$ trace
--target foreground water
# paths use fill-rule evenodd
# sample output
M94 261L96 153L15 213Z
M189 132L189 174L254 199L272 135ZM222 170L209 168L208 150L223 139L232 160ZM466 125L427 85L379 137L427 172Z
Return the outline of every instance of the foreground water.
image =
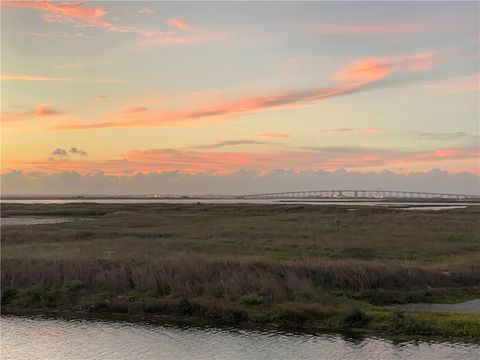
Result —
M118 322L71 320L64 320L10 316L1 316L1 358L5 360L10 359L74 359L189 359L256 359L326 359L331 360L366 359L370 360L409 359L461 360L480 359L480 344L455 342L412 341L398 342L372 337L353 338L339 335L324 335L298 334L276 331L265 331L210 328L190 328Z

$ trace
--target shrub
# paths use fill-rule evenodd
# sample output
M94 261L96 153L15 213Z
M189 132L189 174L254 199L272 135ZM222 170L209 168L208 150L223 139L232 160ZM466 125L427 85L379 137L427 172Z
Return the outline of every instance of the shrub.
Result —
M247 305L260 305L264 303L265 302L263 297L258 295L254 293L250 293L242 296L241 295L240 302L241 303Z
M19 305L27 307L55 307L56 303L59 298L58 290L52 289L45 287L40 284L33 284L30 288L22 289L18 292L17 299L16 299Z
M187 315L191 315L193 310L192 305L188 299L184 297L183 297L179 300L178 305L178 310L180 314Z
M1 305L5 305L11 302L16 296L18 292L18 290L13 288L2 288L1 291Z
M346 314L345 315L342 322L346 327L355 328L361 327L366 324L370 321L370 317L367 316L364 312L357 308L354 308Z
M79 290L83 287L82 282L79 280L72 280L65 283L62 290L66 292L75 292Z
M427 324L421 319L417 319L409 315L397 308L392 312L388 328L388 331L400 334L427 334L429 333Z

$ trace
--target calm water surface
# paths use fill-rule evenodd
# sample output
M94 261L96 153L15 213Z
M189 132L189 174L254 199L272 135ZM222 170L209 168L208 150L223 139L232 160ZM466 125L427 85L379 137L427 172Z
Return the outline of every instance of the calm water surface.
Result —
M380 206L393 207L406 210L440 210L447 209L464 208L468 206L478 206L480 203L476 202L463 203L461 202L410 202L402 201L397 202L393 201L389 202L385 201L365 200L338 199L334 200L328 199L318 199L312 200L306 199L302 200L284 199L176 199L154 198L134 198L130 199L126 198L96 198L88 199L84 198L58 199L38 199L26 198L24 199L0 199L0 203L25 204L56 204L79 203L116 204L194 204L198 203L211 204L285 204L308 205L335 205L356 206L360 205L367 206Z
M190 328L102 321L63 320L9 316L1 316L1 358L5 360L10 359L43 359L47 360L60 359L76 360L85 359L189 359L244 359L249 360L276 359L311 359L346 360L350 359L381 360L399 359L466 360L480 359L480 344L466 343L415 341L396 343L383 339L371 337L354 339L339 335L319 335L299 334L269 331Z

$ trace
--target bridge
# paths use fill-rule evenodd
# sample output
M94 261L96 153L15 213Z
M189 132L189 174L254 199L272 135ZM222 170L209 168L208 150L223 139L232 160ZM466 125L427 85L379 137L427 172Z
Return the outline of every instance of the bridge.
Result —
M400 191L384 190L358 190L326 190L304 191L284 192L266 193L237 196L240 199L343 199L415 199L439 199L462 200L480 200L480 195L456 194L445 193L425 192Z

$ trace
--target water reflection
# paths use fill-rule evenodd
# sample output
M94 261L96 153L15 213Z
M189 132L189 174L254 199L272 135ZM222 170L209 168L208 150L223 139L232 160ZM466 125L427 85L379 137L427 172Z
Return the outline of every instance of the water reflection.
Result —
M179 359L258 359L366 359L370 360L409 359L478 359L480 352L480 345L471 343L447 343L420 341L414 341L398 343L374 337L363 338L353 338L337 335L322 335L289 333L285 332L211 328L205 329L116 322L44 319L9 316L2 316L1 321L1 340L2 359Z

